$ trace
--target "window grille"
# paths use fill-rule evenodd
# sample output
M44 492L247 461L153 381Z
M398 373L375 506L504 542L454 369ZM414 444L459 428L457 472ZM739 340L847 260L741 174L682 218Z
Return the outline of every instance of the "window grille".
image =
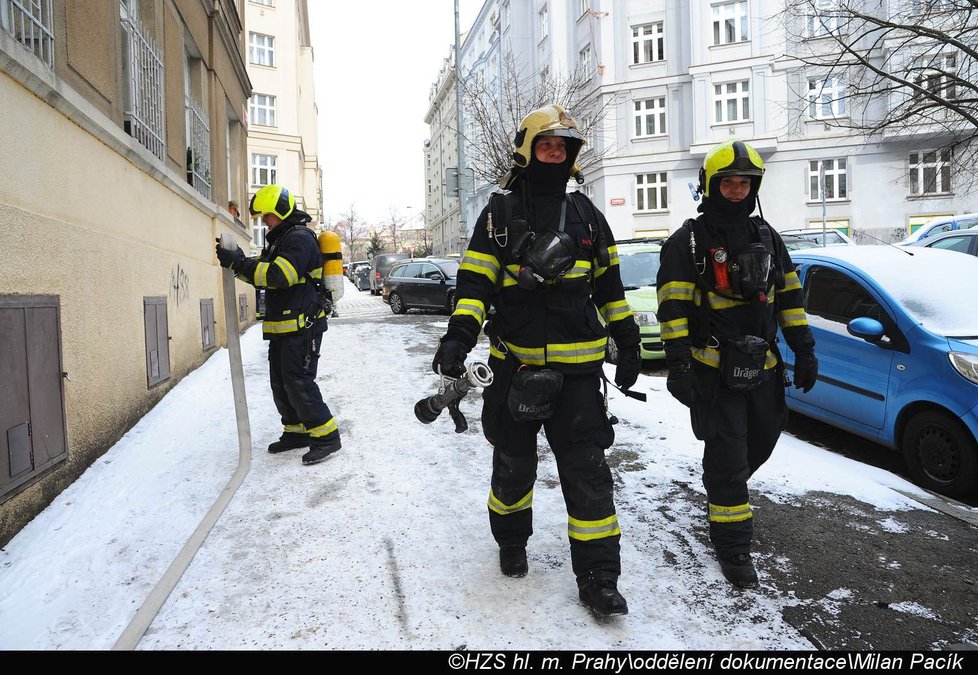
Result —
M165 112L164 107L164 65L162 53L144 27L135 16L129 15L122 18L124 74L127 86L123 118L125 131L162 161L165 152L164 133Z
M54 65L53 51L54 47L52 0L0 0L0 25L20 43L53 69Z

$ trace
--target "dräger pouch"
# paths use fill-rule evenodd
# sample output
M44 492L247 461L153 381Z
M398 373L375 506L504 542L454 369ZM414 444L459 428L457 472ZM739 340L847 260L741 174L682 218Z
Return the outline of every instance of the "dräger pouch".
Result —
M537 369L522 367L513 374L508 396L508 406L513 419L519 422L549 419L554 413L558 395L562 387L563 373L549 368Z
M728 390L740 392L753 390L765 380L767 374L764 367L769 346L767 341L759 337L751 335L746 335L740 338L722 342L720 348L720 360L721 382Z

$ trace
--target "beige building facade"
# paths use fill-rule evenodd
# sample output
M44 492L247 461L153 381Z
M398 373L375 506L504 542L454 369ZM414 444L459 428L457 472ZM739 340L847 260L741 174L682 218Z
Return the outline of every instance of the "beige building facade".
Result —
M253 84L248 117L249 197L262 187L272 183L284 186L295 196L297 205L312 217L311 227L318 228L323 219L322 175L318 155L317 111L313 78L313 53L306 0L245 0L248 53L248 74ZM260 250L265 242L265 229L259 218L251 218L255 249Z
M0 22L0 174L0 346L0 546L6 542L123 435L183 377L205 361L226 339L220 270L214 252L214 239L227 232L246 249L252 232L247 224L229 214L229 203L247 201L246 115L251 86L245 67L244 0L109 0L103 1L37 0L27 3L1 3ZM238 331L255 321L254 289L236 283Z

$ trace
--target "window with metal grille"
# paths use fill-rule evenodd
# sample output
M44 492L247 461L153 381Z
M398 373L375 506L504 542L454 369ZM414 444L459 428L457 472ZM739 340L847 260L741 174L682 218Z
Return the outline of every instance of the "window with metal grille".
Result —
M123 129L158 158L164 160L165 146L164 60L162 52L126 1L120 4L121 12L121 39L123 76L125 81L124 96Z
M20 43L50 68L54 68L53 0L1 0L0 5L0 27L13 36L16 41Z

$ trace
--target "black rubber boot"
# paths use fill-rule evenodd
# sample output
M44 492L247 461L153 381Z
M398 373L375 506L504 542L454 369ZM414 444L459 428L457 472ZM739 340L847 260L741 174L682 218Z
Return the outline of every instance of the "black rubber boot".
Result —
M499 559L501 572L505 575L510 577L519 578L524 577L528 571L528 565L525 546L505 546L500 548L499 553Z
M284 432L281 436L279 440L272 442L268 447L268 452L274 454L294 449L309 447L310 443L310 438L307 434L291 432Z
M617 589L617 582L613 579L600 579L587 580L579 585L579 596L584 605L596 615L602 617L628 614L628 609L626 600Z
M303 455L302 459L302 463L306 465L314 464L322 461L341 448L341 444L339 432L334 432L324 437L313 439L308 452Z
M718 551L717 556L724 577L733 585L743 589L749 589L758 587L758 577L749 553L722 554Z

